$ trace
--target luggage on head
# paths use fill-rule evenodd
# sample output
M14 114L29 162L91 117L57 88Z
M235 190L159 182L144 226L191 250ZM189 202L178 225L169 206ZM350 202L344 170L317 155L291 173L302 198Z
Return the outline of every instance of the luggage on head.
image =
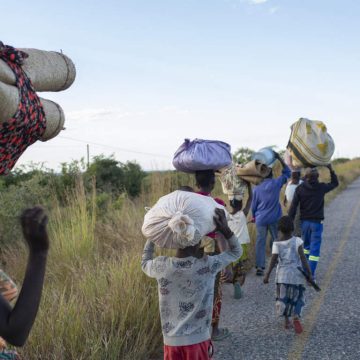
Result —
M325 166L329 164L334 153L335 149L334 141L328 132L326 126L322 121L310 120L306 118L301 118L291 126L291 133L287 148L288 153L285 158L288 165L292 168L297 168L321 166Z
M217 170L225 167L231 164L232 162L231 148L229 144L221 141L196 139L191 141L187 138L174 154L173 165L177 170L184 172L191 173L201 170Z
M157 202L145 215L142 230L143 235L158 246L162 248L170 248L177 249L195 245L200 242L201 238L205 235L215 230L215 225L213 220L216 208L225 209L210 197L190 192L177 190L160 198Z

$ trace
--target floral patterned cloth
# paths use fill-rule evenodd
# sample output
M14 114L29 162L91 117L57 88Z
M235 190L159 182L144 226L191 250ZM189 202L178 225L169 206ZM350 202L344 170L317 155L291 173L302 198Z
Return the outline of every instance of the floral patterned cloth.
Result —
M28 55L10 46L7 46L0 42L0 58L7 63L14 73L16 77L16 85L19 91L20 100L18 110L11 119L7 119L0 124L0 175L5 175L9 173L28 146L39 140L46 128L46 123L45 114L41 102L32 85L30 80L23 70L21 66Z

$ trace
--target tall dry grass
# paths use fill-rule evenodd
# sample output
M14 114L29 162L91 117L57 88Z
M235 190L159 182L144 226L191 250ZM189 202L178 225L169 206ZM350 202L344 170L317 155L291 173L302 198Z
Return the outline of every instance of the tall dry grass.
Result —
M180 185L194 185L194 179L189 175L168 173L153 173L145 180L143 193L139 198L132 200L124 196L114 204L110 203L99 211L97 204L97 195L95 189L87 194L80 180L77 185L66 197L65 206L58 203L55 198L51 203L49 229L51 244L45 284L42 301L37 319L28 342L21 352L26 359L95 359L148 359L160 349L162 340L158 311L157 291L155 282L143 275L140 266L140 259L144 242L141 232L141 227L146 206L152 206L159 197L175 189ZM6 271L20 282L24 273L26 251L22 245L13 245L3 251L7 262ZM360 175L360 159L336 166L341 183L338 192ZM227 200L221 193L221 188L218 184L213 194ZM252 247L254 243L255 228L250 224ZM325 170L322 175L325 180L327 175Z

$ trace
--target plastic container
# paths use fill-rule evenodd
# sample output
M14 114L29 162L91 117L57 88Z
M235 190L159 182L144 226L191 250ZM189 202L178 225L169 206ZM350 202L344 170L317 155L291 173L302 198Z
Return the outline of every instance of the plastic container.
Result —
M276 160L275 154L271 147L266 147L261 149L257 152L252 155L253 160L257 160L262 163L268 166L272 166Z

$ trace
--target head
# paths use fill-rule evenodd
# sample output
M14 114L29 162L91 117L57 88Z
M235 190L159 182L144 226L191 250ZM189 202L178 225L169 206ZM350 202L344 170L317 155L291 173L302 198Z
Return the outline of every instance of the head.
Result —
M278 223L278 228L279 232L283 235L284 238L287 238L291 236L294 230L294 225L292 219L288 216L284 216L282 217L281 217Z
M201 191L209 193L214 189L215 185L215 174L214 170L201 170L195 172L196 185L199 189Z
M268 179L272 179L273 177L273 170L274 169L270 168L270 171L269 175L265 178Z
M316 167L314 168L307 168L305 171L305 178L308 182L313 184L318 182L319 177L319 173Z
M298 183L300 181L300 177L301 173L300 171L292 171L291 175L291 179L293 183Z
M184 185L185 186L180 186L178 190L188 192L194 192L194 189L192 187Z
M176 257L181 258L189 257L190 256L200 258L203 256L203 252L200 247L200 242L195 245L186 247L182 249L178 249L176 252Z
M242 210L243 205L243 201L241 200L239 200L235 198L234 198L230 200L230 205L233 211L233 213L235 213L241 210Z

